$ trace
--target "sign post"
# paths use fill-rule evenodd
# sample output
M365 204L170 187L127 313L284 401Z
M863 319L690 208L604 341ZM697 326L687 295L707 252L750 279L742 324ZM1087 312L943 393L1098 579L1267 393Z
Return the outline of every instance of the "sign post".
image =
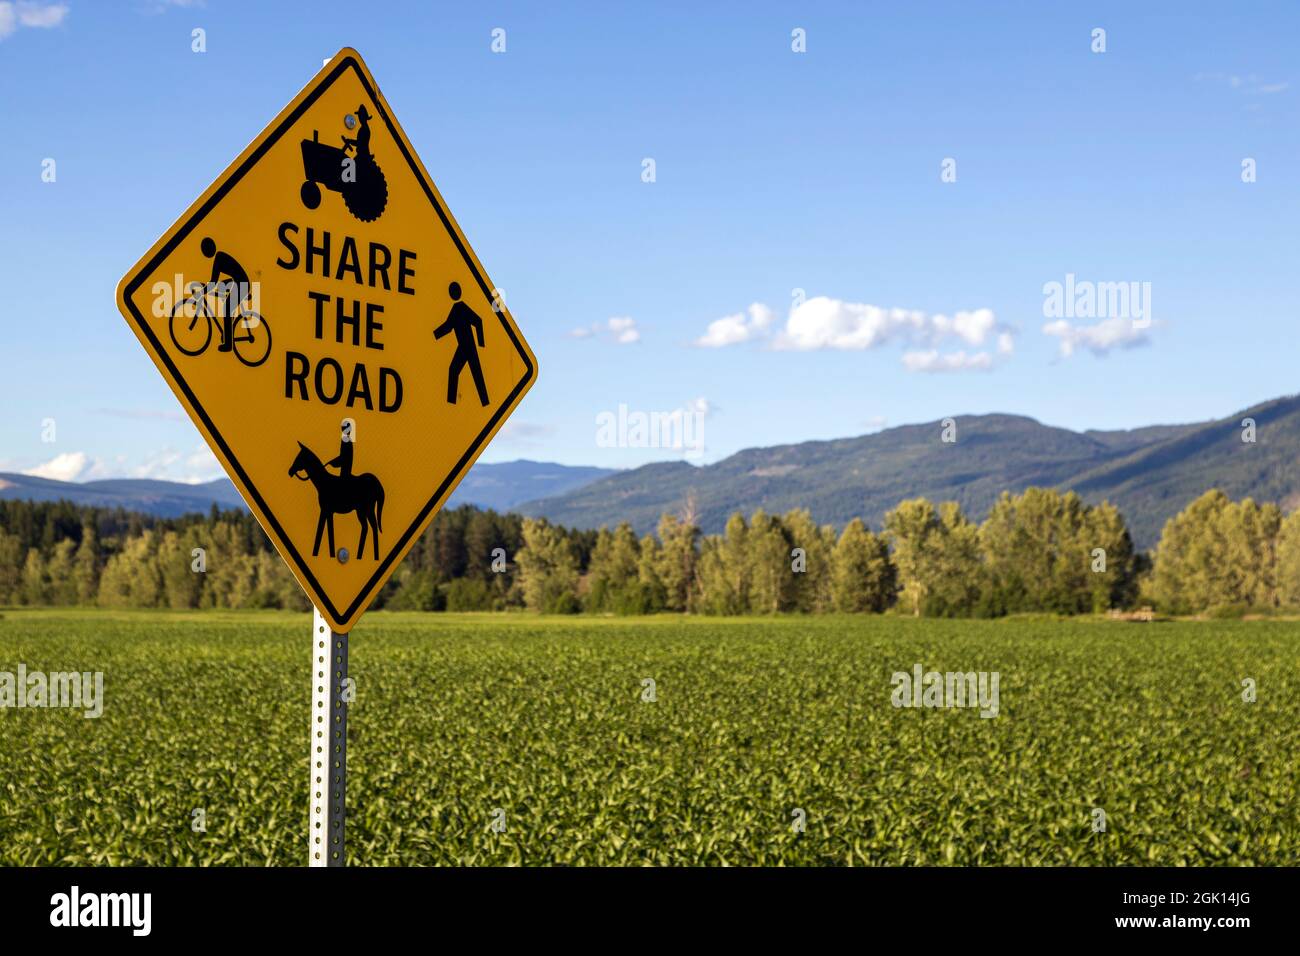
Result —
M348 634L536 379L536 360L509 312L503 292L491 282L359 54L347 47L337 53L130 270L118 286L118 305L128 323L314 605L311 862L343 863Z
M348 634L333 631L318 609L313 609L313 682L311 749L311 794L309 856L309 866L345 866L345 813L347 728Z

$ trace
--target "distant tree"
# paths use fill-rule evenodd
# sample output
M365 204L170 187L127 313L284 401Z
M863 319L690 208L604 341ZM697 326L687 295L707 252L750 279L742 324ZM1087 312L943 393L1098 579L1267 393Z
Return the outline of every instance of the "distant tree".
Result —
M1300 511L1294 511L1280 524L1276 555L1276 570L1279 605L1291 609L1300 609Z
M430 611L441 610L445 605L445 594L441 589L435 573L432 569L413 567L399 569L393 578L397 583L392 592L386 596L384 607L391 610L416 611Z
M980 546L980 528L968 519L957 503L949 501L941 504L938 510L940 534L937 540L936 566L929 591L929 600L926 613L938 616L969 616L978 612L981 606L986 585L986 571Z
M545 519L524 518L522 526L523 548L518 552L519 584L525 604L531 610L546 613L568 613L578 609L576 590L578 578L578 564L569 542L560 530Z
M1087 538L1084 543L1089 553L1089 579L1091 583L1091 610L1096 613L1115 608L1131 607L1136 601L1143 562L1133 544L1131 536L1118 509L1107 501L1091 508L1088 513ZM1098 556L1103 558L1104 571L1097 570ZM1099 548L1103 552L1100 556L1096 553Z
M204 601L206 605L221 608L238 608L252 606L257 584L257 569L254 555L247 549L243 533L236 525L225 522L220 522L196 532L195 545L205 549L206 561Z
M630 604L625 613L658 613L665 609L667 597L666 588L660 575L663 562L662 549L657 539L649 533L640 539L635 586Z
M25 556L23 544L19 536L0 529L0 604L16 604L22 601L22 566Z
M737 512L728 519L724 536L708 536L702 543L697 568L698 607L703 613L725 615L739 615L749 612L748 556L747 545L748 527L743 516Z
M1155 554L1148 595L1155 604L1172 613L1194 613L1217 608L1272 608L1278 603L1277 561L1276 550L1282 523L1280 510L1270 503L1259 507L1250 497L1236 504L1221 491L1213 488L1165 523Z
M664 589L664 600L667 611L689 612L692 608L700 532L690 502L687 508L681 516L666 514L662 515L658 524L658 535L661 546L657 576Z
M163 587L156 560L157 534L152 530L143 530L138 535L128 538L121 551L110 558L101 576L98 604L109 607L134 607L151 608L161 606Z
M980 531L988 588L986 601L993 613L1044 611L1066 614L1090 613L1128 602L1135 576L1133 546L1117 510L1108 503L1090 508L1076 493L1031 487L1018 496L1003 492Z
M98 593L100 564L101 558L98 545L98 535L94 521L87 521L83 524L81 539L76 552L73 573L77 596L77 603L83 606L94 605Z
M791 546L786 556L786 567L791 572L793 580L792 609L806 613L820 613L831 610L835 607L834 578L836 537L832 527L816 525L807 509L796 509L788 512L780 519ZM802 571L794 571L795 556L792 552L797 548L802 551Z
M38 547L33 547L28 549L22 572L22 603L29 605L45 605L50 603L49 582L45 562Z
M938 516L931 502L923 498L903 500L885 516L885 533L892 550L893 563L897 569L901 591L900 604L915 617L921 615L931 584L934 546L933 539L938 533Z
M45 602L57 606L75 606L78 602L78 589L74 574L76 541L69 537L60 540L52 546L46 566L46 589Z
M979 528L969 521L955 502L945 502L938 508L923 497L902 502L885 517L885 534L892 547L892 559L897 570L903 609L915 615L962 616L977 613L981 606L985 576L980 549Z
M589 611L627 614L636 612L640 602L639 566L641 562L641 545L630 525L624 522L611 534L606 527L599 530L589 563L587 579L587 607Z
M469 515L465 528L465 541L466 573L486 583L492 580L493 574L491 567L493 550L498 547L504 547L504 540L497 523L495 514L474 509ZM512 554L518 548L513 546L509 549Z
M860 519L854 518L846 525L833 552L833 568L831 576L835 609L843 613L882 612L892 604L896 591L896 570L890 559L889 550L884 539L870 532Z
M1277 556L1276 552L1282 521L1281 510L1273 503L1258 504L1248 497L1226 509L1222 518L1225 526L1222 532L1227 548L1223 558L1238 575L1236 583L1243 602L1252 609L1269 610L1278 607Z
M760 507L751 517L745 543L747 576L749 588L749 610L754 613L775 614L792 608L795 602L797 579L791 568L790 541L779 519L768 514Z
M449 582L443 586L445 609L449 611L490 611L501 607L500 598L488 583L478 578L464 578Z
M276 552L260 551L256 556L257 595L254 603L260 606L293 610L307 611L311 609L311 603L285 563Z
M162 584L163 601L165 606L175 609L195 608L199 606L205 574L194 571L194 560L187 534L169 530L162 534L159 542L156 561Z

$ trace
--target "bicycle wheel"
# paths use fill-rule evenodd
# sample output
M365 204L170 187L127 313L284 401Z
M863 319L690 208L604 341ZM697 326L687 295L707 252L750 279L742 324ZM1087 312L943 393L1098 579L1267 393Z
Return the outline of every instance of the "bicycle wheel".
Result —
M262 365L269 356L271 348L271 332L268 324L261 316L253 312L243 312L232 324L233 349L238 360L250 368Z
M173 309L169 321L169 330L172 341L178 350L188 356L196 356L204 352L210 343L212 335L212 323L203 304L204 300L196 295L177 302Z

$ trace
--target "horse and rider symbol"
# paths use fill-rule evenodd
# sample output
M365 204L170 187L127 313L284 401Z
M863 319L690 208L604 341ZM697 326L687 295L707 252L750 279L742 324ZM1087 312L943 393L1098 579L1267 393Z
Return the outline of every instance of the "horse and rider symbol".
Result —
M335 558L334 519L335 514L355 513L360 523L360 538L356 553L359 559L364 556L368 533L371 537L374 560L379 559L379 538L382 527L382 515L385 493L380 480L372 473L352 475L352 462L354 446L353 433L349 427L344 431L338 457L326 463L302 442L298 442L299 450L288 471L289 476L304 481L310 481L316 492L320 509L312 553L313 558L319 555L322 533L327 531L329 556ZM329 467L338 467L338 475L329 471Z

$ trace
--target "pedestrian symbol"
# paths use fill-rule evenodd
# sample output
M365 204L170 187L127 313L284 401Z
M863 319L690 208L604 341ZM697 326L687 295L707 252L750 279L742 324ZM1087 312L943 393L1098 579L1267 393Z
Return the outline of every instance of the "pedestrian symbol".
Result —
M459 377L463 368L468 364L481 405L487 406L489 401L477 351L484 347L482 320L461 300L461 291L459 283L453 281L449 287L449 294L454 303L446 319L434 332L435 338L440 339L450 332L455 334L456 350L450 364L447 389L447 402L456 404Z

